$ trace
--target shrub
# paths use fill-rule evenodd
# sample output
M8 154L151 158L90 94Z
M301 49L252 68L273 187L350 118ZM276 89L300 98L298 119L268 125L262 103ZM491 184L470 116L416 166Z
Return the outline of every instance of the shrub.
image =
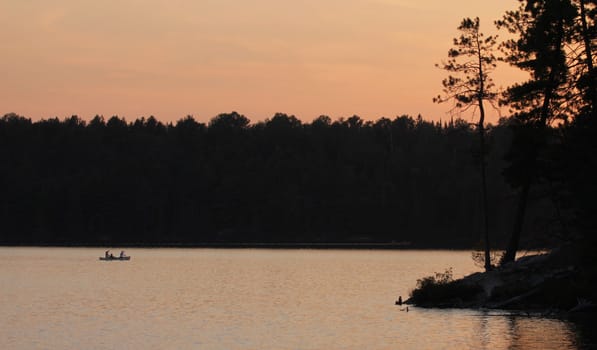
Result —
M471 254L474 264L478 267L483 268L485 267L485 251L478 249L474 249ZM501 260L503 255L503 251L490 251L490 263L492 267L498 266Z
M437 272L432 276L428 276L418 280L416 288L410 293L410 301L416 305L427 306L456 306L466 300L470 300L482 292L482 288L477 285L466 284L461 281L455 281L453 278L452 268L448 268L443 272Z

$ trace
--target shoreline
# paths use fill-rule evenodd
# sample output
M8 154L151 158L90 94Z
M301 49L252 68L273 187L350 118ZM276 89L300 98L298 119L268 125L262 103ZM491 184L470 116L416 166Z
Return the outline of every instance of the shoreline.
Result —
M432 250L436 249L443 250L466 250L469 248L423 248L414 246L409 242L397 242L395 243L207 243L185 244L172 243L168 244L125 243L105 244L88 244L80 243L58 244L0 244L0 247L36 247L59 248L101 248L108 247L143 248L203 248L226 249L341 249L354 250L358 249L369 250Z
M478 272L454 280L448 272L422 278L405 303L424 308L440 308L503 310L508 310L545 315L576 315L585 313L593 317L597 311L594 272L586 269L575 252L571 247L562 247L549 252L541 253L520 258L514 262L503 266L496 267L490 271Z

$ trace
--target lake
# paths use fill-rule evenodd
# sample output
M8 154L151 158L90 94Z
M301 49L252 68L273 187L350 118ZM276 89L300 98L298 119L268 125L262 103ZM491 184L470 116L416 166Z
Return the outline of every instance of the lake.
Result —
M468 251L225 249L126 249L132 261L98 261L104 250L100 248L0 248L0 349L6 349L339 349L581 349L591 347L578 325L564 320L513 314L504 311L440 310L409 307L408 311L393 304L400 294L405 300L419 278L452 268L455 278L477 271Z

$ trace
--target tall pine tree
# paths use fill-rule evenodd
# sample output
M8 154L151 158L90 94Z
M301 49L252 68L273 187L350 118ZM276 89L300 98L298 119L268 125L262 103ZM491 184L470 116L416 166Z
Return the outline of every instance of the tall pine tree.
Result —
M502 43L507 62L530 73L530 80L511 86L506 92L505 101L511 106L516 127L514 140L510 155L511 164L505 173L510 182L519 189L519 198L515 216L513 231L502 259L502 264L514 261L519 245L531 185L540 176L538 168L545 168L545 152L547 144L548 125L558 118L566 119L571 111L571 91L568 85L569 81L568 57L565 48L572 40L569 29L573 27L576 14L576 10L569 0L522 0L518 10L507 12L502 20L496 22L498 28L504 28L518 37Z
M483 212L483 235L485 259L484 266L487 271L491 270L489 223L486 170L485 111L485 101L492 105L496 100L497 96L490 74L496 66L497 59L494 54L496 43L496 36L485 36L480 31L480 21L478 17L473 19L467 18L463 19L458 29L462 34L453 41L454 47L448 51L449 60L437 66L449 72L450 76L442 81L444 94L433 98L434 102L441 103L451 101L455 103L452 111L464 112L472 108L479 111L479 119L476 125L480 142L479 163L481 175Z

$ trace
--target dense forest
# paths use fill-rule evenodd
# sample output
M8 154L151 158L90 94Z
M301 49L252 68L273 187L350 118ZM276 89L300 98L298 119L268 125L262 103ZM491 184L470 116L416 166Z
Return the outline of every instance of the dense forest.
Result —
M377 243L408 242L417 247L472 247L479 242L481 233L479 169L475 160L480 154L473 125L461 119L435 123L406 116L367 122L357 116L333 121L324 115L309 123L303 123L293 116L278 114L263 122L253 124L244 116L234 112L215 117L206 126L189 116L173 124L164 124L151 117L128 122L118 116L105 119L98 115L88 123L75 116L63 120L51 119L35 122L12 113L0 118L0 185L3 190L0 205L0 239L3 244L192 244L218 243ZM505 120L488 132L488 173L493 230L497 243L507 235L513 215L513 192L501 175L513 133ZM546 186L534 191L529 232L542 232L553 225L553 209ZM549 237L532 244L548 244Z

